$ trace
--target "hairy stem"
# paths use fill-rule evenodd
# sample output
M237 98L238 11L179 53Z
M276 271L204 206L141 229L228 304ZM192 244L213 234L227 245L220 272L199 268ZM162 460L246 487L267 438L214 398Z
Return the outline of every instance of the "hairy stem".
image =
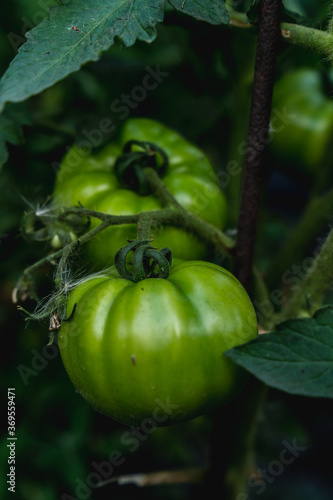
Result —
M142 218L147 216L151 217L151 222L166 225L172 225L183 228L203 239L207 243L214 245L218 250L223 252L226 256L230 257L231 250L235 244L234 240L216 227L197 216L188 212L184 216L184 208L180 212L172 208L167 208L154 211L144 212L132 215L116 216L81 208L72 208L64 209L66 214L74 214L98 218L106 224L102 227L101 225L94 229L101 228L103 230L111 225L116 225L136 223ZM79 241L82 242L82 236Z
M148 181L155 194L165 206L173 209L175 224L184 228L197 235L205 241L212 244L217 247L218 250L222 250L225 254L229 255L230 249L234 247L234 241L221 231L211 224L210 224L199 217L190 213L181 205L178 202L166 187L161 179L155 170L151 168L145 168L144 171Z
M313 28L293 23L282 22L280 26L281 34L282 39L286 42L318 53L326 57L330 60L332 60L333 54L333 46L332 23L329 24L329 29L326 31ZM229 9L230 19L229 25L232 27L250 29L255 29L255 26L248 21L246 14Z
M147 213L143 215L141 214L138 219L137 232L137 239L140 240L148 240L150 237L150 232L152 223L152 219L151 214Z
M185 220L189 215L185 208L180 204L177 201L170 191L167 188L154 168L147 167L143 170L148 181L150 186L153 190L155 195L157 196L164 206L168 207L172 207L177 209L183 216Z
M14 302L16 302L18 293L22 296L29 290L33 290L33 275L41 266L51 263L55 264L60 259L58 271L56 278L56 285L61 287L61 272L69 255L73 251L80 245L85 243L107 228L112 225L117 225L138 223L141 228L141 235L149 230L150 225L155 222L164 225L172 225L183 228L196 235L208 244L212 245L221 252L230 258L230 252L234 245L234 241L217 228L195 215L187 212L182 208L178 210L178 205L175 207L129 215L112 215L87 209L81 207L63 208L59 215L62 218L72 214L99 219L102 222L96 227L81 236L78 240L67 245L63 248L45 257L25 270L19 280L13 292Z
M331 61L333 53L333 38L332 34L326 31L316 29L292 23L281 23L281 34L283 39L290 44L309 49L327 57Z
M18 295L23 296L29 291L34 289L33 286L33 276L36 271L46 264L55 264L59 258L60 260L64 254L67 256L80 244L82 244L89 240L110 225L102 221L100 225L81 236L80 239L67 245L63 248L53 253L46 256L25 269L18 281L13 291L12 295L14 303L17 303ZM61 284L60 279L61 274L57 273L58 282L57 283L58 287ZM37 296L35 300L38 300Z

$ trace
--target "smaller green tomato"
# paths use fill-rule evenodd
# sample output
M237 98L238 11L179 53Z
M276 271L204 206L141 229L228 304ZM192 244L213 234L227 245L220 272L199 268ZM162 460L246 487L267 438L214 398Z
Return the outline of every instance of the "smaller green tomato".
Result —
M168 159L167 167L160 175L166 187L180 204L188 211L221 229L225 226L227 215L227 202L219 186L216 174L205 154L175 131L154 120L142 118L131 118L123 123L118 139L105 146L97 153L88 154L77 145L72 147L64 158L57 175L53 199L55 207L75 206L81 203L85 208L115 215L129 215L147 211L155 211L163 208L163 204L152 191L142 193L135 185L131 185L120 179L116 172L117 161L123 154L124 147L131 141L147 142L152 143L164 151ZM152 226L151 235L158 247L170 246L175 257L188 260L197 259L210 259L210 249L203 241L187 230L173 225L166 225L162 227ZM113 256L126 239L135 239L137 235L137 224L123 224L110 227L87 243L88 256L94 261L96 268L103 268L111 264ZM91 218L91 229L101 221Z
M271 122L272 132L272 140L269 146L271 153L283 164L290 167L299 167L304 173L312 175L316 172L316 169L325 167L327 160L333 153L332 137L333 133L333 99L324 94L322 76L318 71L312 68L299 68L283 75L276 83L273 96Z
M121 277L115 267L83 282L70 292L67 305L68 321L63 322L59 332L59 346L63 363L77 391L98 411L125 425L136 425L144 422L148 425L163 426L190 419L214 410L225 404L237 394L244 383L245 372L224 355L225 351L236 345L244 343L257 336L257 321L253 306L243 287L230 272L212 263L201 261L189 261L173 264L168 278L147 278L136 283Z

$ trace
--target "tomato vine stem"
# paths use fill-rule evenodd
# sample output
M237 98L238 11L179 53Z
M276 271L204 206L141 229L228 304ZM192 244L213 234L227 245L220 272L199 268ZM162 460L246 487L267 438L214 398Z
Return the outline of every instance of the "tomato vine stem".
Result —
M238 222L238 232L235 251L234 273L251 296L251 291L255 244L260 200L265 171L265 154L268 136L278 43L280 38L280 22L282 7L282 0L262 0L260 4L259 26L255 62L255 68L245 160L240 212ZM215 415L212 436L210 486L212 491L222 488L222 498L238 498L247 494L247 480L252 462L254 436L258 415L262 408L266 388L262 383L251 377L247 386L227 410L222 409ZM223 450L223 457L221 460L221 450ZM224 431L228 427L228 434Z
M17 303L19 295L22 298L31 295L32 290L32 297L37 301L39 300L34 288L34 283L33 276L41 267L47 264L51 264L55 265L59 258L60 260L64 254L68 257L77 246L88 241L110 225L106 222L102 221L100 225L82 235L79 240L70 243L61 249L47 255L24 270L13 291L12 296L13 303ZM64 212L60 212L59 218L63 217ZM85 210L80 208L77 210ZM60 285L60 281L58 280L58 284ZM58 278L60 275L58 272Z
M142 212L130 215L112 215L101 212L75 207L63 209L63 215L75 214L99 219L105 224L98 226L79 238L80 244L84 243L103 230L112 225L132 224L137 222L145 217L150 217L152 223L171 225L184 228L200 237L206 242L215 246L218 250L223 252L225 256L230 257L232 249L235 245L234 240L215 226L205 221L196 215L186 212L186 217L184 220L184 212L180 213L173 208L168 208L152 211Z
M246 152L240 213L238 223L238 234L235 252L235 265L234 272L247 291L250 292L252 271L259 207L261 192L266 165L264 161L268 137L272 98L275 75L275 68L278 44L280 33L280 19L282 7L282 0L275 0L270 2L262 0L261 8L255 65L255 69Z
M333 54L333 37L330 32L291 23L281 23L281 33L283 40L293 45L296 45L305 48L307 48L329 58L329 60L332 60Z
M139 215L138 219L137 230L137 238L138 240L149 239L150 235L150 231L152 223L152 218L150 214L147 213Z
M293 23L282 22L280 26L280 35L282 40L289 44L294 45L311 50L327 57L331 61L333 57L333 46L332 23L330 23L327 31L314 28ZM229 25L236 28L256 30L256 25L250 23L245 13L238 12L231 9L229 9L230 20Z
M184 219L185 225L190 213L180 204L166 187L158 174L154 169L150 167L145 167L144 172L145 176L152 190L162 203L165 207L172 207L178 211Z
M175 208L176 204L174 207L128 215L112 215L83 208L84 207L75 207L63 208L58 215L60 219L72 214L99 219L102 223L80 236L77 240L46 256L37 262L25 269L18 281L13 292L13 303L17 302L18 296L23 297L32 292L33 296L36 297L34 287L33 276L44 264L51 264L55 265L60 260L56 274L56 280L58 280L58 286L61 286L61 271L65 264L69 255L76 249L112 225L132 224L136 223L141 226L141 232L146 231L151 224L155 223L182 227L203 239L203 240L212 245L226 256L231 258L231 250L235 244L234 240L217 228L195 215L189 213L184 209L179 210ZM178 204L169 199L168 203ZM144 219L146 225L144 230L143 225ZM158 184L160 189L160 185L161 180Z

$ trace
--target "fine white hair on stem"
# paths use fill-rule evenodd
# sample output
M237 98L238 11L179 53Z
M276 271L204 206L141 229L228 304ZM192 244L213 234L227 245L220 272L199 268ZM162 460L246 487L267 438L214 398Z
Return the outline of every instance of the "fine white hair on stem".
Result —
M66 303L69 293L77 287L95 278L103 276L107 276L107 268L101 270L87 275L84 269L73 271L67 261L59 276L59 270L55 270L55 275L61 278L55 290L51 293L41 299L37 304L32 314L28 313L28 319L35 320L42 320L48 318L56 311L61 321L66 319Z
M40 216L52 214L54 211L54 216L56 211L56 207L52 206L50 203L50 198L48 198L42 202L35 202L29 201L29 199L25 196L21 194L20 196L24 202L28 207L30 209L28 213L33 214L37 215L35 216Z
M51 196L50 196L41 202L35 202L31 201L24 195L20 194L22 199L27 206L29 210L27 214L31 215L33 214L37 217L46 217L44 216L50 217L59 218L59 213L63 207L62 205L58 205L53 202Z

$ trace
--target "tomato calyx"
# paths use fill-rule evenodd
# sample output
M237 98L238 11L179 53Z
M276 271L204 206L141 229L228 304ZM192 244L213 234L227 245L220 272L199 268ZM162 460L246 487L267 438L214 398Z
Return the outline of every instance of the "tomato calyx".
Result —
M123 154L117 158L114 169L119 182L126 187L135 191L141 195L146 195L151 194L151 189L144 172L143 169L147 167L154 168L162 178L169 163L166 153L159 146L147 141L130 140L125 145L123 149Z
M129 242L129 244L119 249L115 256L115 265L120 275L124 278L134 282L138 282L144 279L151 278L161 278L166 279L168 278L172 261L172 253L170 249L166 247L160 250L150 245L151 240L135 240ZM128 255L133 250L133 255L131 264L133 266L131 271L128 270L127 259Z

